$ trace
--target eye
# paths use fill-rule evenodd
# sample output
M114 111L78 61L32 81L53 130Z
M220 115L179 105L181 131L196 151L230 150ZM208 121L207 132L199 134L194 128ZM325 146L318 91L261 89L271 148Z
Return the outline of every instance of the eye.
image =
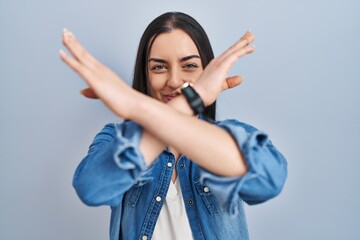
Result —
M161 71L166 70L166 66L164 65L156 65L152 67L151 70L156 71Z
M189 70L194 69L198 68L198 65L193 63L189 63L187 64L186 64L182 67L185 69L191 69Z

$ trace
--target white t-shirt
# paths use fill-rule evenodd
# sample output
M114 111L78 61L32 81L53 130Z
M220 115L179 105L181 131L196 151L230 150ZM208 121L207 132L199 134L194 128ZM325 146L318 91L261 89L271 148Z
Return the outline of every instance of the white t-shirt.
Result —
M174 184L171 180L170 185L166 198L159 215L154 231L152 239L155 240L191 240L193 239L191 230L186 212L182 194L180 184L177 178Z

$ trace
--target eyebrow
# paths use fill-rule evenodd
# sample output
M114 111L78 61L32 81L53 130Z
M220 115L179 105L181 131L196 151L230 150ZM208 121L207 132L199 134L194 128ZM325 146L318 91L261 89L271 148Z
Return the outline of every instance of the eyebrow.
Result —
M199 58L200 60L200 56L196 55L191 55L184 57L180 59L180 62L184 62L193 58ZM158 58L150 58L148 61L148 62L153 61L161 63L166 63L166 60Z

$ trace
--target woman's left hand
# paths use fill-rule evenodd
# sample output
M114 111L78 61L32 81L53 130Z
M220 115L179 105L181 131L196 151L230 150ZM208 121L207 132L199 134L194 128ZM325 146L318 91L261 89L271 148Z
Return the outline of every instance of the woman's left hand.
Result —
M227 89L231 88L240 84L243 79L241 76L238 76L227 78L227 76L233 64L243 56L251 53L255 50L255 46L248 46L253 40L254 42L255 37L249 30L235 43L227 50L219 56L215 58L207 65L199 79L195 82L194 87L204 102L205 106L211 105L216 99L221 92Z

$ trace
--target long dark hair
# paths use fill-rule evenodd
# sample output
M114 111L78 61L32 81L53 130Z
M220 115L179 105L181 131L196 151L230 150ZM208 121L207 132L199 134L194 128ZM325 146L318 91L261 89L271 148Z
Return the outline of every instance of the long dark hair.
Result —
M149 52L156 37L160 34L170 32L175 29L181 29L189 35L195 44L199 52L204 69L214 57L210 42L204 30L201 26L195 19L188 15L180 12L169 12L161 15L152 21L145 30L141 38L138 50L135 64L133 84L132 87L137 90L145 94L150 95L150 90L148 86L147 67L147 63ZM216 109L216 102L206 108L203 114L207 121L215 121Z

